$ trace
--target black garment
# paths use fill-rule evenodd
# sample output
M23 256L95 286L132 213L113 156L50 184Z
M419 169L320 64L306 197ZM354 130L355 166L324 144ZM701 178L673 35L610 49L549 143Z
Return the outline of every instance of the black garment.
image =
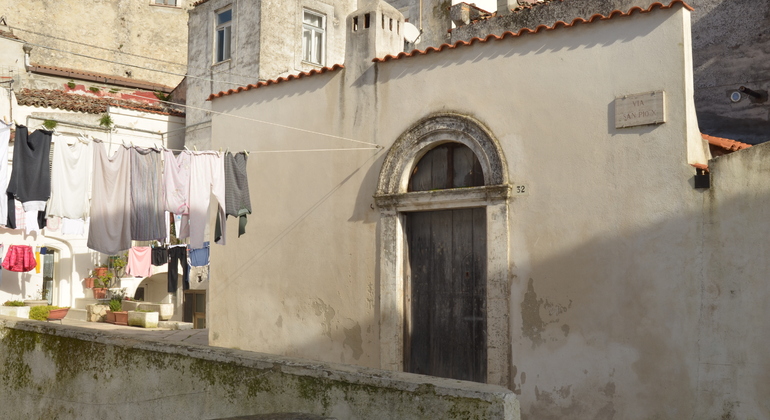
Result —
M190 288L189 279L189 266L187 260L187 246L177 246L168 248L168 252L170 259L168 270L168 293L176 293L178 286L177 282L178 274L178 263L182 263L183 273L183 290L187 290Z
M161 266L169 262L169 253L167 248L163 247L154 247L151 251L151 264L155 266Z
M239 218L238 237L245 233L245 227L247 223L247 215L252 213L247 173L247 167L248 155L244 152L239 152L234 155L229 152L224 155L225 189L225 212L227 216L233 216ZM215 228L215 241L218 243L224 233L222 231L222 222L218 213Z
M8 208L8 214L7 227L16 229L14 198L22 203L33 201L46 202L50 197L51 189L50 154L52 131L36 130L30 135L26 126L17 125L14 145L13 164L7 190ZM44 212L41 219L45 219ZM44 227L44 223L38 226Z

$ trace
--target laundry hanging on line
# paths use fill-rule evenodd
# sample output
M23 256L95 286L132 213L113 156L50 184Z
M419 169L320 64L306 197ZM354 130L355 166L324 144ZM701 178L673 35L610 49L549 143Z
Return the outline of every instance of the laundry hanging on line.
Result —
M23 219L30 232L46 227L45 217L61 217L62 234L78 233L89 216L88 248L107 254L115 254L130 248L132 240L163 240L166 236L166 219L163 210L182 217L176 236L181 239L189 238L194 248L202 248L208 216L208 201L212 192L217 200L219 216L224 229L226 214L239 217L239 237L245 232L245 215L251 213L245 167L247 152L225 153L210 151L183 151L176 156L168 150L149 149L123 145L109 157L102 141L79 139L72 145L66 143L64 137L48 130L37 130L29 135L26 127L17 125L17 145L14 149L14 164L12 170L13 186L9 183L9 204L16 198L28 211ZM6 226L13 229L19 229L16 212L8 212ZM225 167L234 167L227 161L236 161L237 165L230 175L225 175ZM52 137L54 141L54 160L48 164ZM0 155L3 146L8 147L0 129ZM238 204L229 213L227 202ZM82 181L87 175L93 174L89 183ZM31 211L39 211L38 217L32 217ZM25 175L14 178L14 172ZM229 188L227 179L234 180ZM224 236L219 243L224 244Z

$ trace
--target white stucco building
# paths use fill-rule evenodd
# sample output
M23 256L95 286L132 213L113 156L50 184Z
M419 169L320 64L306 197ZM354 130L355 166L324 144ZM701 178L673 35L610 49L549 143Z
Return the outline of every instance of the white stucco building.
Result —
M763 281L768 264L756 253L765 248L759 216L768 199L761 178L765 148L753 147L710 162L710 147L731 142L701 137L693 103L690 8L680 1L671 1L494 37L399 54L398 29L403 17L386 3L370 3L347 17L347 45L344 67L334 66L227 90L211 96L213 147L252 151L249 166L251 193L257 203L246 235L212 251L212 279L209 290L210 340L214 345L475 380L508 386L519 394L523 418L656 418L765 417L762 352L770 332L756 317L769 298ZM712 169L708 188L695 184L696 167ZM735 386L719 390L722 380Z
M0 114L6 123L11 123L11 132L15 129L14 123L28 127L30 133L43 127L44 122L55 123L52 149L81 141L102 140L110 152L124 145L181 149L184 144L184 111L160 102L155 92L170 92L170 88L161 84L96 72L32 63L30 56L36 49L9 27L0 25L0 68L13 69L8 78L0 79ZM64 234L60 224L53 223L39 232L27 233L22 229L7 229L3 220L0 229L0 240L6 252L11 245L28 245L37 250L45 248L49 256L42 256L40 269L20 273L4 270L0 287L0 301L44 298L54 305L74 308L69 315L85 319L85 305L93 301L83 281L95 266L107 263L107 256L87 248L87 226L83 234ZM142 288L148 301L173 301L179 304L176 319L181 320L182 295L172 296L166 292L165 272L152 279L126 279L121 286L128 287L131 296L137 287ZM13 167L14 137L10 136L8 164ZM111 128L101 124L103 117L110 117ZM2 189L6 188L9 179L2 179Z

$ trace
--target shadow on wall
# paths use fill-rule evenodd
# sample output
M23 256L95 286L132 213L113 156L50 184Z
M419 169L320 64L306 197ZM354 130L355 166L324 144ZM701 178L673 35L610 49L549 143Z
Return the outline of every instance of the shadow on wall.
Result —
M656 207L646 194L629 194L612 205L621 209L646 208L648 213L628 212L645 219L630 229L623 226L626 219L607 220L599 217L571 217L573 203L555 203L549 213L540 215L542 227L524 231L514 222L511 230L527 238L513 238L512 261L514 276L511 280L512 364L511 384L521 402L523 419L714 418L725 415L740 418L769 418L770 410L760 402L770 390L770 384L764 379L770 367L762 351L770 345L770 327L759 314L768 312L770 299L765 280L770 264L766 258L770 248L762 222L770 217L770 193L713 197L713 190L690 196L689 211L673 211ZM286 349L285 354L311 357L321 349L342 348L340 362L357 364L366 349L379 347L377 342L366 342L366 337L377 337L378 316L362 320L344 319L320 297L296 304L311 319L293 320L276 315L275 327L288 330L311 323L319 325L319 331L306 331L305 339ZM513 220L525 206L511 202ZM264 301L286 299L265 290ZM341 280L338 285L329 285L329 290L341 290L348 286Z

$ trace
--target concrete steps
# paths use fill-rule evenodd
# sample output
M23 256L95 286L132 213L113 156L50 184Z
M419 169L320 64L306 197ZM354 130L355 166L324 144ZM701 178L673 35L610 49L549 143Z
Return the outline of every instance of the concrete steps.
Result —
M66 315L65 319L70 320L86 321L87 319L87 313L85 309L71 308L70 308Z

